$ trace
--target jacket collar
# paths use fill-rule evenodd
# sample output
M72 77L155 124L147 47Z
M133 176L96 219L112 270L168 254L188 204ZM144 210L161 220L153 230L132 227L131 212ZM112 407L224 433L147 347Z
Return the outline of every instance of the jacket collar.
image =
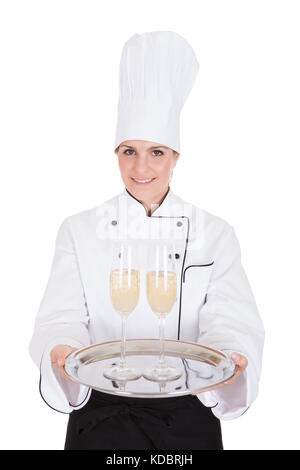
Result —
M164 198L159 205L152 210L151 216L147 216L147 211L143 204L130 193L125 186L122 194L126 199L127 207L130 213L140 216L145 217L169 216L171 214L181 216L183 210L181 201L179 197L174 194L170 186Z

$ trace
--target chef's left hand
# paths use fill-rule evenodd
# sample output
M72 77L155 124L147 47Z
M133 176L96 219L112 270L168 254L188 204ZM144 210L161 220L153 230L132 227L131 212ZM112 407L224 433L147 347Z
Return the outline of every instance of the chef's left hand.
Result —
M238 353L233 353L231 356L232 361L236 364L235 369L233 377L222 383L205 390L206 391L210 391L218 389L224 386L230 385L234 383L241 374L247 367L248 365L248 361L246 357ZM193 393L192 395L198 395Z

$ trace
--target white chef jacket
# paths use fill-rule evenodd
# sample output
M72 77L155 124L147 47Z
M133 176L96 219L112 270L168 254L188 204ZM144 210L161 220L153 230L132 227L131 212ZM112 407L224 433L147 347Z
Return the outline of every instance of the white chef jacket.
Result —
M144 244L158 237L172 241L178 281L178 293L177 300L167 318L165 334L166 338L195 342L221 350L228 354L236 350L248 358L248 367L232 385L197 395L202 404L210 407L217 418L226 420L233 419L243 414L257 397L264 340L264 330L250 286L241 263L240 247L233 227L221 218L182 200L170 188L159 206L148 216L145 207L126 188L119 194L96 207L70 216L64 219L58 231L50 276L36 318L34 331L29 348L32 359L40 369L40 393L45 402L55 410L66 413L84 406L88 400L91 392L91 388L63 379L51 364L50 351L56 344L65 344L78 348L101 342L120 339L120 318L113 308L109 294L109 278L113 246L121 240L135 240L135 246L140 257L147 252ZM141 294L134 313L136 320L127 322L126 338L158 338L157 317L152 313L145 294L145 290L141 284Z

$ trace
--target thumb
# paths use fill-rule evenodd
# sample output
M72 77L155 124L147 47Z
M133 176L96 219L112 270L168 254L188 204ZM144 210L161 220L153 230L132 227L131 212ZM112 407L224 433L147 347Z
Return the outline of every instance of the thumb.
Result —
M68 345L60 345L55 348L55 351L54 358L55 356L54 363L56 358L57 365L60 367L64 366L65 364L66 357L72 352L73 348Z

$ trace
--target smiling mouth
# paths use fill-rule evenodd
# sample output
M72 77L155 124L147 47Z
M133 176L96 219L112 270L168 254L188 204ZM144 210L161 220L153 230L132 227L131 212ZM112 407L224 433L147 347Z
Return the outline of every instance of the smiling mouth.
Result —
M140 179L135 178L131 178L135 183L145 185L149 184L155 179L157 178Z

